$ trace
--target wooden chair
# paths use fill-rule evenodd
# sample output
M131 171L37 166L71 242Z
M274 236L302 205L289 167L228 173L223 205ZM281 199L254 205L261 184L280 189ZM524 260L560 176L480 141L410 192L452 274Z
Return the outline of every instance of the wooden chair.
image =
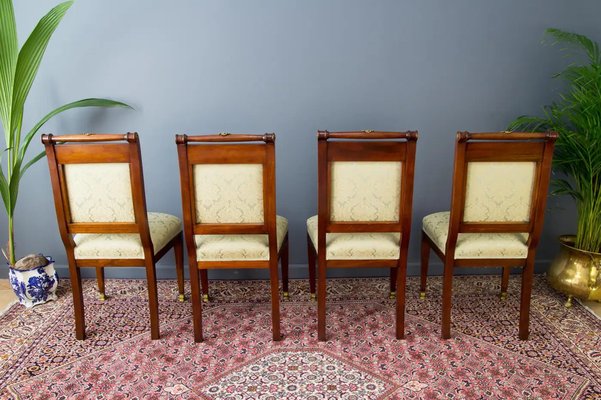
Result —
M453 176L453 186L450 212L441 212L428 215L423 219L421 258L421 287L420 297L425 297L427 274L430 248L444 261L444 275L442 301L442 338L450 338L452 285L453 267L503 267L501 290L502 299L506 296L510 267L522 267L522 281L519 332L520 339L527 340L529 333L529 311L535 254L542 228L550 174L554 143L558 136L556 133L529 133L507 132L479 133L459 132L456 139L455 162Z
M80 268L87 267L96 268L100 298L104 300L104 268L108 266L123 267L144 266L146 270L149 297L151 338L158 339L160 335L158 311L158 300L155 265L168 250L174 249L180 301L184 301L183 260L183 239L180 219L171 215L160 213L147 213L139 142L137 133L121 134L90 134L55 136L51 134L41 136L47 156L59 229L68 259L74 303L76 338L81 340L85 339L84 305L81 282Z
M317 258L318 270L317 288L318 312L318 340L326 341L326 268L357 267L386 267L391 269L390 289L392 297L396 294L396 337L401 340L404 336L404 323L406 268L411 222L415 153L418 132L376 132L372 131L344 132L318 131L318 215L307 219L307 239L309 262L310 290L313 298L315 293L315 263Z
M198 136L176 135L179 160L185 235L188 252L192 295L194 336L196 342L202 341L202 310L199 283L199 269L201 273L204 296L208 297L207 269L242 268L268 268L270 272L273 340L280 340L280 323L278 261L281 256L284 296L288 295L288 220L276 214L275 181L275 134L253 135L222 133L218 135L202 135Z

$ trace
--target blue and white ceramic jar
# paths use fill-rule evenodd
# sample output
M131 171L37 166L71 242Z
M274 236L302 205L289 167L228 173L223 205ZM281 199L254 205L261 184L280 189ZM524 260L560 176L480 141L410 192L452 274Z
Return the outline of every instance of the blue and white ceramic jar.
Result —
M37 267L24 271L14 269L9 266L9 278L11 285L21 304L28 308L57 299L56 290L58 285L59 279L54 267L54 260L50 257L46 257L48 261L47 265Z

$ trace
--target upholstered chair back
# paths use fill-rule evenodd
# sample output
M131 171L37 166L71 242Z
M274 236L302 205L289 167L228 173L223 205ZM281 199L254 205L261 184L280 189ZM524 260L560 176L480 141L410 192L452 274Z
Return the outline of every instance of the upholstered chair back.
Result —
M325 233L334 232L393 232L402 233L410 228L415 152L417 132L375 132L371 131L341 132L319 131L318 138L319 211L318 215L319 233L321 240L325 241Z
M142 243L145 247L152 248L148 223L139 141L137 133L126 134L84 134L56 136L52 135L43 135L42 140L45 146L48 159L56 211L62 239L67 249L74 250L73 234L139 234Z
M387 221L398 222L400 209L401 175L403 162L395 161L333 161L330 166L331 179L330 198L330 219L337 222L348 221Z
M193 169L195 208L195 223L263 223L264 219L263 198L263 164L258 163L250 164L199 164L193 165Z
M449 228L449 242L454 245L458 232L471 233L505 233L512 232L529 234L529 241L537 242L540 231L548 185L548 179L551 163L555 133L543 134L507 132L479 133L459 132L457 135L452 199Z
M275 180L275 134L254 135L221 133L216 135L176 135L182 192L182 201L186 235L190 253L197 250L192 245L195 235L265 234L269 236L270 251L277 253L276 237Z
M91 164L64 164L64 174L71 221L76 223L93 222L134 222L135 219L129 163L95 163Z
M469 222L529 222L537 173L537 163L533 161L502 161L491 161L467 162L465 207L462 221Z

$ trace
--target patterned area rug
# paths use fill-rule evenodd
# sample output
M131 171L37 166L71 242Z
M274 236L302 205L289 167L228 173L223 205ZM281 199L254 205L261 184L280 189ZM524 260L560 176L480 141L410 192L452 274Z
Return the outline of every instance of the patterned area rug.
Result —
M84 281L88 339L75 341L71 298L68 281L61 281L59 300L27 310L15 304L0 319L0 398L191 399L473 399L601 399L601 321L578 304L571 309L564 309L564 299L548 288L542 277L537 277L533 296L530 341L518 341L519 278L511 278L508 300L498 299L500 277L473 276L455 278L452 340L439 339L441 278L429 278L428 299L418 300L418 278L408 278L406 340L394 340L394 302L387 297L387 279L333 279L328 281L328 340L325 344L316 340L316 303L309 301L306 281L291 281L291 299L282 303L282 342L271 342L269 297L267 281L229 281L211 282L212 301L203 308L205 343L193 343L190 302L177 303L175 281L160 281L161 340L150 341L145 281L133 280L107 280L107 301L96 301L95 281Z

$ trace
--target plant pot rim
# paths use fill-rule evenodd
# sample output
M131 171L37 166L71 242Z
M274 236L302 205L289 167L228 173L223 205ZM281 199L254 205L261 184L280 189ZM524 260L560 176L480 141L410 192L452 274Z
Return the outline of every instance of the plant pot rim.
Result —
M13 271L20 272L25 272L35 270L39 268L43 268L53 264L56 261L50 256L44 256L48 261L47 265L33 267L26 270L22 270L16 269L9 263L7 261L8 268Z
M601 257L601 253L594 252L580 249L575 247L574 244L576 235L570 234L566 235L562 235L558 237L559 240L561 245L566 247L573 251L575 251L596 256Z

